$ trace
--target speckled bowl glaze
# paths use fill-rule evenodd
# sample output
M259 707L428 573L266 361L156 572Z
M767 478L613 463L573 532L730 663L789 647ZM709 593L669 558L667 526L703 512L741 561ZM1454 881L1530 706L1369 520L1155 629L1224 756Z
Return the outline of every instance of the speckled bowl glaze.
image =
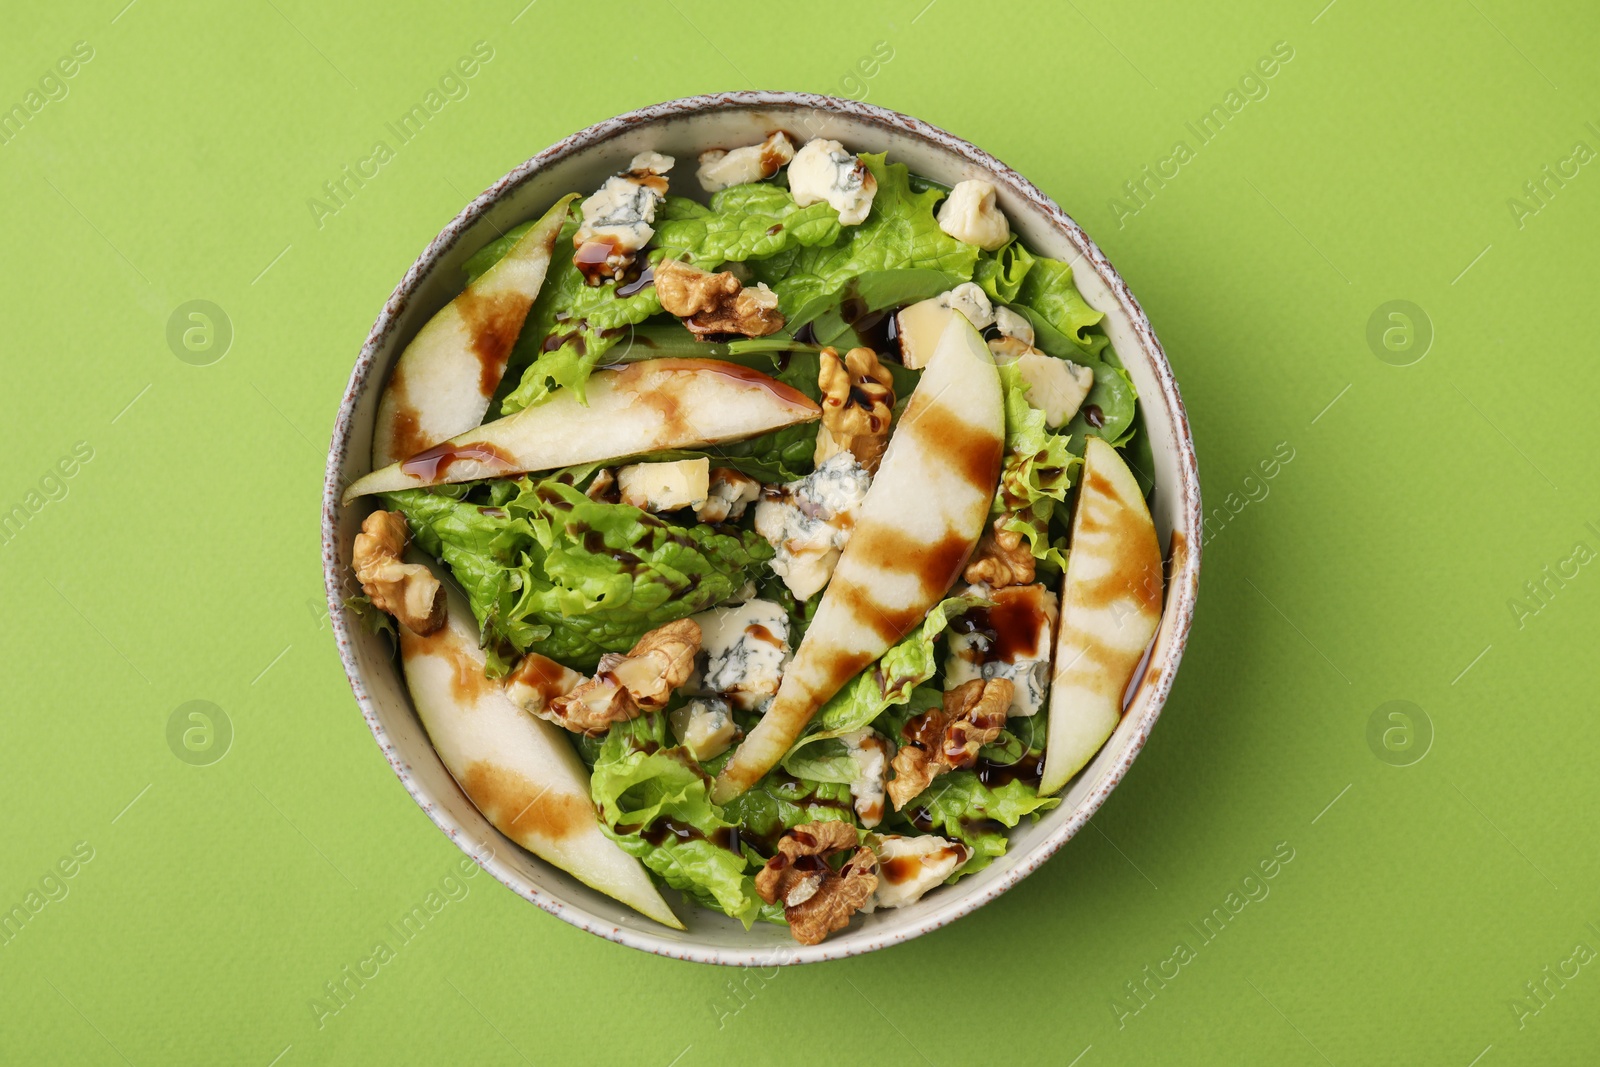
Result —
M1104 255L1071 218L1033 184L986 152L925 122L869 104L803 93L733 92L670 101L603 121L536 154L472 201L425 249L386 302L357 358L334 426L323 493L322 550L333 632L357 702L381 749L406 789L438 827L504 885L567 923L613 941L662 955L707 963L766 966L842 958L897 944L942 926L993 900L1040 866L1078 832L1122 779L1147 739L1173 683L1192 619L1198 588L1201 501L1193 441L1172 369L1138 302ZM465 258L515 224L536 217L567 191L591 191L638 152L651 148L679 158L674 187L686 193L696 154L705 148L753 143L781 127L801 142L814 136L835 138L854 151L888 151L890 159L945 184L979 176L993 182L1014 229L1034 251L1072 263L1077 284L1090 304L1105 314L1105 328L1137 387L1154 457L1154 518L1170 567L1161 625L1144 669L1131 687L1124 718L1108 743L1063 793L1059 808L1013 831L1009 854L954 886L940 887L912 906L865 915L818 946L798 946L784 928L761 923L748 932L736 921L667 894L688 929L680 933L655 924L531 855L500 835L475 808L442 765L412 707L401 672L385 641L368 633L342 604L353 591L350 564L353 538L371 505L339 506L342 487L369 470L370 443L380 391L395 360L423 324L462 289Z

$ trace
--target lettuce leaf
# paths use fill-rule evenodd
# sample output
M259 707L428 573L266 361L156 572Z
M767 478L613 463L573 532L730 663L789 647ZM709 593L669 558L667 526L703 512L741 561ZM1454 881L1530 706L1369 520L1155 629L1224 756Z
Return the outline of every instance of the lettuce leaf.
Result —
M943 270L928 268L903 268L864 272L852 278L837 292L814 298L788 318L786 328L791 334L808 324L818 345L833 345L843 350L861 345L864 341L854 325L865 316L936 296L967 280Z
M945 599L932 609L918 629L894 645L874 664L864 670L822 706L816 720L820 731L833 735L858 729L869 724L890 707L907 703L916 687L933 676L937 668L936 641L952 620L971 608L990 604L980 596L964 595Z
M513 349L502 384L516 382L516 386L500 398L500 414L507 415L544 400L557 388L572 388L583 400L585 382L602 355L628 334L627 328L662 311L653 286L646 286L629 296L619 297L615 280L591 287L566 250L570 248L580 222L570 217L558 236L546 279Z
M1006 851L1008 844L1006 829L1015 828L1024 816L1035 816L1058 805L1060 798L1039 796L1035 785L1020 777L992 789L982 783L975 772L955 771L936 778L924 792L907 803L898 816L918 829L961 841L973 849L973 855L949 880L980 870Z
M1073 282L1071 265L1046 257L1032 257L1032 267L1027 270L1010 302L1022 305L1038 315L1055 331L1081 346L1090 344L1085 331L1101 322L1103 315L1089 306Z
M923 267L943 271L963 281L971 278L980 250L946 235L937 224L933 210L945 194L932 187L916 193L910 186L908 168L903 164L886 164L884 153L860 155L878 184L869 215L860 225L846 229L844 239L834 245L795 249L755 265L756 274L779 294L780 308L789 316L815 300L839 293L851 279L870 271Z
M1114 350L1108 346L1103 348L1098 359L1075 356L1070 358L1094 371L1094 384L1079 411L1063 431L1079 438L1091 434L1098 436L1115 446L1121 447L1131 440L1136 430L1137 392Z
M603 356L627 334L626 328L662 311L654 286L647 285L628 296L618 296L616 281L591 287L568 254L555 255L544 285L514 349L505 379L519 383L501 399L500 411L503 416L541 402L558 388L571 388L583 401L586 381ZM680 197L668 197L658 215L651 264L666 256L675 256L707 270L725 263L769 256L785 249L838 240L840 228L837 212L824 202L801 209L785 188L756 183L731 187L715 194L708 209ZM557 239L557 249L569 248L580 221L576 209Z
M1011 241L994 252L984 252L975 267L973 279L995 303L1008 304L1016 300L1025 279L1035 262L1035 258L1014 235Z
M628 650L646 631L719 603L760 572L759 563L771 558L772 548L754 532L725 532L706 525L675 526L632 506L594 501L559 477L535 482L525 479L492 483L501 501L488 506L423 489L384 494L387 504L405 513L419 547L446 561L468 595L495 673L505 670L514 654L535 650L581 670L591 670L603 652Z
M762 852L769 855L775 850L776 842L784 831L807 822L836 820L854 822L853 800L847 783L810 781L800 779L780 769L772 771L747 791L729 802L723 809L725 817L738 823L744 836L758 845Z
M1064 568L1064 551L1050 543L1048 532L1049 519L1058 504L1063 504L1082 459L1069 449L1070 435L1051 432L1046 426L1044 412L1029 405L1025 397L1029 386L1023 381L1016 363L998 366L1005 399L1006 450L999 486L991 508L991 518L1001 520L1002 528L1021 534L1027 541L1034 557Z
M762 910L747 858L738 844L737 823L727 820L709 798L710 779L683 747L671 747L661 713L613 725L600 746L591 773L591 794L601 814L605 834L671 886L742 921L747 929Z
M665 221L657 220L655 244L669 255L688 255L694 264L710 270L728 261L742 262L770 256L790 247L830 244L838 240L841 230L837 211L824 201L800 208L788 190L765 182L731 186L713 195L709 208L696 212L683 206L695 202L669 196Z

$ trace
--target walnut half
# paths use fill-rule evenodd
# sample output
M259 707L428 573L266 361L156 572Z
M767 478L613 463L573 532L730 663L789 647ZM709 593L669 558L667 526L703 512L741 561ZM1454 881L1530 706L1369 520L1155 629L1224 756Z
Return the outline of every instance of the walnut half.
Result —
M680 318L688 329L698 336L727 333L756 337L772 334L784 326L784 316L777 310L777 296L763 284L747 289L731 271L712 273L672 258L665 258L653 268L657 295L664 310Z
M445 590L425 565L403 563L402 558L409 541L409 525L400 512L375 511L364 520L361 533L355 537L353 549L353 567L364 591L375 607L392 615L414 633L424 636L438 631L445 623L447 607Z
M878 884L876 855L867 847L858 847L857 831L850 823L836 820L805 823L786 833L778 842L777 853L756 875L755 885L763 900L770 904L781 901L794 939L808 945L820 943L831 933L846 926L851 916L870 899ZM852 847L855 851L837 871L830 866L827 858Z
M701 629L692 618L673 621L644 634L627 655L608 653L600 658L596 675L550 700L540 716L570 731L597 735L606 731L612 723L633 719L643 712L664 708L674 690L683 684L693 671L701 640Z
M822 396L822 412L814 459L818 466L839 452L850 451L869 473L876 473L887 446L895 397L892 377L869 347L852 348L842 359L835 348L822 349L818 383Z
M948 771L968 767L975 763L981 746L996 739L1004 727L1014 688L1013 682L1005 679L974 679L946 692L942 709L932 709L909 720L902 729L904 740L892 763L896 776L887 786L896 811L927 788L934 778Z
M1036 571L1035 558L1021 533L1000 526L1013 516L1009 513L1001 516L981 538L964 572L965 581L973 584L984 583L993 588L1030 584L1034 581Z

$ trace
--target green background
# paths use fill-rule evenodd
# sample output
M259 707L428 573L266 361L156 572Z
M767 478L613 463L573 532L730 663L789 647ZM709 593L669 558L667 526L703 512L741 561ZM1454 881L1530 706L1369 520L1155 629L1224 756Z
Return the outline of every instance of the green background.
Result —
M0 753L0 910L25 903L64 857L74 874L0 949L0 1060L9 1063L770 1063L849 1055L870 1062L1483 1064L1592 1062L1600 1025L1594 624L1600 619L1594 276L1600 169L1591 162L1534 202L1523 188L1600 138L1594 6L1493 0L1173 3L635 4L508 0L461 5L97 0L4 19L0 107L19 101L81 40L94 54L0 151L5 456L0 513L22 506L28 522L0 536L6 718ZM335 1015L311 1005L462 858L398 786L355 709L329 634L319 567L318 508L326 441L352 361L381 303L420 250L469 197L543 146L606 116L667 98L726 88L792 88L866 97L966 136L1031 177L1081 221L1128 278L1166 344L1193 421L1211 523L1198 613L1183 669L1151 744L1087 831L995 905L908 945L844 962L755 974L658 959L568 928L480 874ZM494 58L337 213L317 221L307 204L480 40ZM1294 53L1208 144L1188 130L1281 41ZM218 335L169 346L168 319L191 299L220 306L234 335L224 355ZM190 700L214 703L233 732L168 744L168 720ZM1182 139L1194 157L1139 202L1111 203ZM1136 999L1124 985L1163 963L1182 939L1195 949L1176 977ZM1388 342L1368 343L1369 319L1394 299L1417 305ZM1207 942L1195 927L1254 884L1257 894ZM1273 851L1294 856L1270 881L1244 882Z

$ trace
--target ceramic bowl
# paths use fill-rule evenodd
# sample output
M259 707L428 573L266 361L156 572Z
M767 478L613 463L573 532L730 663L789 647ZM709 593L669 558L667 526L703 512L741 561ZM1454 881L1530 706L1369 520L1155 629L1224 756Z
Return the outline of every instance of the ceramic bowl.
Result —
M1171 367L1139 303L1104 255L1067 214L1027 179L968 142L916 119L869 104L803 93L735 92L670 101L603 121L534 155L473 200L425 249L387 300L357 358L333 431L323 496L322 546L333 630L358 706L400 781L433 822L496 878L522 897L575 926L616 942L658 954L708 963L767 966L847 957L903 942L944 925L991 901L1034 871L1078 832L1125 775L1155 724L1180 662L1197 597L1201 512L1199 481L1190 429ZM1162 620L1147 662L1130 687L1125 715L1110 741L1063 793L1060 807L1012 832L1010 852L976 875L934 891L912 906L865 915L818 946L798 946L785 928L761 923L748 932L736 921L666 893L688 928L682 933L654 924L503 839L465 796L438 758L410 703L400 670L385 640L368 633L342 604L351 589L350 564L353 538L371 505L339 506L341 488L370 469L370 443L380 391L395 360L423 324L461 290L466 257L517 223L537 217L563 193L592 190L641 150L657 150L679 158L674 184L682 190L699 150L752 143L781 127L801 142L817 135L839 140L853 151L882 151L922 175L946 184L977 177L993 182L1012 227L1034 251L1072 263L1078 287L1091 305L1105 313L1104 327L1137 388L1154 459L1153 517L1170 567Z

